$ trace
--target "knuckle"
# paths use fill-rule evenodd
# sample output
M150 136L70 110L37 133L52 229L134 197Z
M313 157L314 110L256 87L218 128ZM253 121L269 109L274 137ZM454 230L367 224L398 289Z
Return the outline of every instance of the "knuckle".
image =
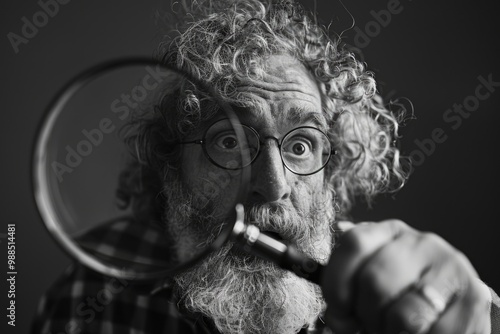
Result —
M396 238L400 237L402 234L410 230L410 227L403 221L399 219L389 219L381 222L381 224L383 224L387 225L389 230L390 230L392 235Z
M405 229L409 226L403 221L399 219L388 219L381 222L382 223L387 224L393 228L398 230Z
M421 232L418 238L420 242L430 246L434 248L439 248L444 249L448 252L452 252L452 247L440 236L435 233L431 232Z
M396 227L400 227L407 226L407 224L403 221L399 219L394 218L392 219L388 219L383 221L383 223L391 224L392 225Z
M467 256L462 252L454 247L443 238L435 233L429 232L424 232L419 235L418 240L425 247L430 248L439 252L442 255L437 257L438 253L436 253L436 260L440 259L441 260L444 258L448 264L455 266L459 272L467 273L468 275L477 276L475 271Z

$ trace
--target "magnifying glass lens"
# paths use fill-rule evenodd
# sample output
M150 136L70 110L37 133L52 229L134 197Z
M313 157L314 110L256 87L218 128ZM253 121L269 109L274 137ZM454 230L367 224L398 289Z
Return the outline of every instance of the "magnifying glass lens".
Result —
M246 164L250 159L241 147L246 147L245 134L234 113L207 85L178 70L157 64L148 60L126 60L100 65L77 76L58 94L48 110L38 133L33 164L35 196L40 213L47 228L59 244L74 257L84 264L102 273L129 279L147 279L167 276L198 260L216 245L222 244L229 233L234 215L234 208L240 199L243 180L250 171L238 168L225 169L209 160L217 152L216 159L231 157L238 162L236 167ZM210 144L231 146L210 146L211 155L203 154L208 151L201 140L213 122L224 124L223 138ZM234 167L234 161L221 161ZM196 170L202 165L208 168ZM185 137L193 138L187 143Z

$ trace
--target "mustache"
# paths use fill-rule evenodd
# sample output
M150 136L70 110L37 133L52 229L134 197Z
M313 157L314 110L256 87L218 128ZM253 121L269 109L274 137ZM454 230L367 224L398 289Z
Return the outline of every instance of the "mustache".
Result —
M299 212L292 206L285 203L265 203L245 207L245 222L255 225L263 232L273 232L278 234L286 241L294 243L301 243L310 239L312 231L311 226L314 222L314 218Z
M301 252L309 256L322 263L327 261L335 242L333 235L333 227L334 217L328 209L332 207L322 201L318 201L316 206L304 212L298 209L290 203L284 202L277 202L257 204L245 207L245 222L257 226L263 232L272 232L271 235L275 233L279 235L285 244L292 244Z

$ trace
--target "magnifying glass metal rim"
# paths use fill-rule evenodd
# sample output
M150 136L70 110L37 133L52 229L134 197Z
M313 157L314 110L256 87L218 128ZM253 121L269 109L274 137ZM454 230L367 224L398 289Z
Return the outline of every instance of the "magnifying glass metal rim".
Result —
M175 267L155 272L137 272L132 270L110 266L103 263L81 250L59 226L58 220L50 196L50 188L47 179L46 147L55 124L65 105L74 94L93 79L98 76L125 66L159 66L167 68L192 81L215 98L217 103L223 108L235 131L238 140L245 146L246 138L237 116L229 105L208 85L184 73L180 70L148 58L135 57L112 60L99 64L81 72L66 83L55 96L47 108L36 132L34 149L31 166L32 170L32 186L35 202L44 225L57 244L61 246L64 251L84 265L105 275L132 280L153 280L168 277L191 266L201 260L214 250L220 248L229 238L237 219L235 211L233 221L225 225L219 235L207 249L191 259ZM241 169L240 179L240 188L232 206L235 207L245 196L250 177L250 166ZM249 154L242 151L242 159L245 166L250 160Z

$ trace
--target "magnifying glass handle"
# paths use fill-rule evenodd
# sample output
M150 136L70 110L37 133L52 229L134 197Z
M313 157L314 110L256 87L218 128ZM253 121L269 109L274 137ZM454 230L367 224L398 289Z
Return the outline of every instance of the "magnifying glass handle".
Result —
M287 245L265 234L260 232L259 228L253 225L244 223L244 215L243 206L239 204L236 207L236 222L233 228L231 238L237 246L246 252L260 257L275 263L282 268L290 271L301 277L319 285L322 274L325 266L312 259L299 251L292 245ZM344 231L336 230L336 233L341 233Z
M319 285L320 279L324 266L300 252L292 245L287 245L265 234L261 233L259 229L254 225L245 224L243 221L237 221L233 229L232 238L236 245L247 253L255 255L275 263L282 268L293 272L297 275Z

